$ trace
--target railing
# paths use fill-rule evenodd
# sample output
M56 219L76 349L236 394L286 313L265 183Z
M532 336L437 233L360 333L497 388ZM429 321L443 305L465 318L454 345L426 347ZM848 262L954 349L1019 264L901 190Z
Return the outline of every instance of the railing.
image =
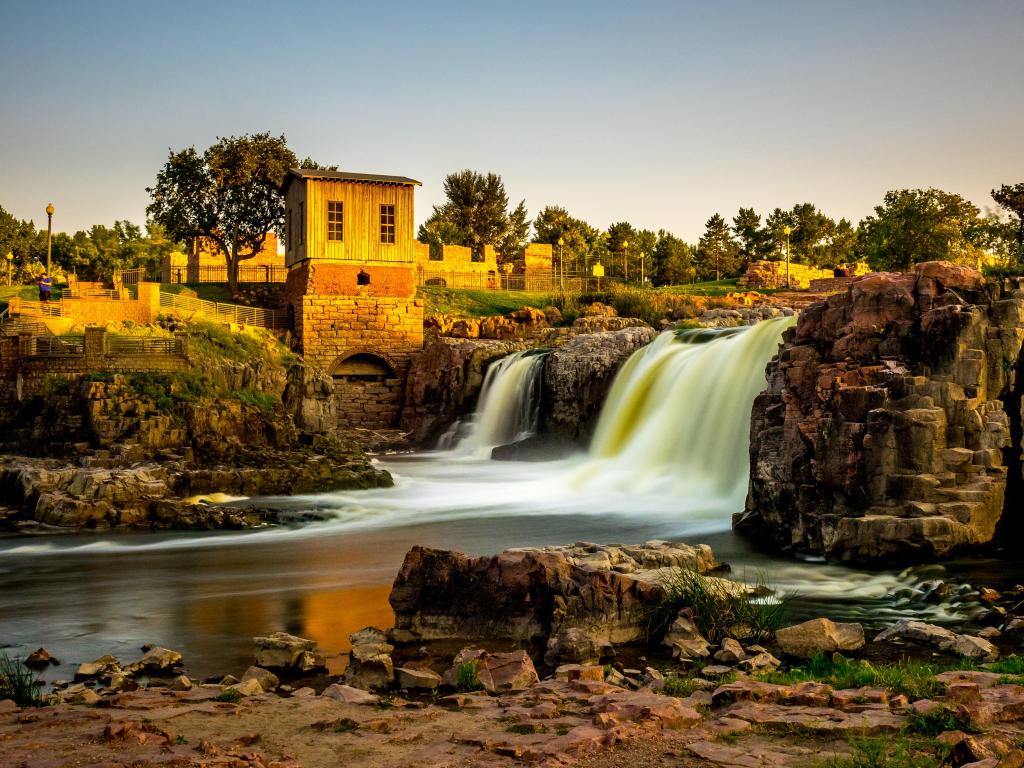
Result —
M111 355L120 356L155 354L184 354L183 340L178 337L167 338L163 337L137 337L114 335L107 334L106 339L106 352Z
M27 300L16 297L12 297L9 302L9 310L12 315L23 315L36 316L59 317L63 316L61 303L60 299L48 302L43 302Z
M113 300L120 300L121 296L121 292L115 289L87 288L82 289L74 288L69 288L64 291L62 298L80 299L87 298L97 298Z
M274 310L223 303L212 302L196 298L182 296L160 291L160 307L168 309L172 309L195 314L200 314L220 322L276 329L283 329L289 326L285 313Z
M21 348L21 355L32 357L54 357L75 355L80 356L84 354L84 336L68 336L64 337L48 336L32 336L24 339Z
M224 283L228 282L226 266L200 266L196 268L180 267L164 268L164 282L175 283ZM283 283L287 280L288 268L283 266L259 265L249 265L241 264L238 270L239 283L244 284L271 283Z
M148 275L148 269L143 267L139 267L130 269L115 271L113 281L115 286L119 285L122 286L136 285L141 282L145 282Z

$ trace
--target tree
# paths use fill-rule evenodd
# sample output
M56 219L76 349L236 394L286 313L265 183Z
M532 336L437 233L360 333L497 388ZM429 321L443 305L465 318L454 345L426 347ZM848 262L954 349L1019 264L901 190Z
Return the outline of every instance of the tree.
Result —
M629 261L636 247L636 237L637 233L633 226L627 222L617 222L608 227L606 243L609 260L606 271L609 276L627 277L629 273Z
M823 266L830 258L828 254L836 226L834 221L810 203L795 204L791 212L791 220L793 224L790 243L792 262Z
M254 257L261 251L269 232L281 233L284 221L285 204L281 188L288 171L297 165L296 155L287 147L285 138L264 133L237 137L221 138L201 155L192 147L178 152L170 151L167 163L158 173L155 186L147 189L153 200L146 211L173 239L182 241L204 236L217 245L225 256L229 287L233 294L238 290L238 269L240 262Z
M707 221L705 232L698 243L699 271L702 277L707 278L713 276L716 281L721 280L723 275L732 275L739 271L740 262L737 245L732 238L730 228L723 217L716 213Z
M538 214L533 223L534 234L533 242L551 244L557 256L562 256L571 267L567 267L567 274L589 273L590 265L597 260L601 244L601 232L584 221L571 216L566 209L558 206L547 206ZM560 246L563 251L560 255L557 250ZM558 245L560 239L563 245Z
M300 169L330 171L339 171L339 165L323 165L314 160L309 156L307 156L297 164Z
M1024 182L1013 185L1003 185L998 189L992 190L992 196L994 201L1008 212L1017 217L1016 228L1017 256L1018 262L1024 263Z
M979 212L977 207L958 195L931 188L888 191L884 197L882 205L875 207L875 214L862 220L858 247L875 270L906 271L915 263L933 260L949 260L976 264L980 250L973 241L976 237Z
M764 228L770 243L769 257L775 260L781 260L786 258L785 248L786 240L785 228L789 227L792 232L796 223L792 212L776 207L766 218Z
M690 281L694 276L692 249L687 243L662 229L658 234L658 240L653 250L652 281L655 285L671 285Z
M732 229L738 241L738 253L744 262L748 262L768 258L772 250L772 237L770 232L766 229L761 228L761 217L751 208L741 208L733 219L733 225Z
M446 200L441 206L435 206L431 215L419 230L420 241L426 241L423 236L443 237L441 243L470 246L475 260L483 260L484 246L491 245L495 247L503 261L513 258L524 246L529 227L524 200L513 211L508 211L509 199L500 176L494 173L482 174L468 169L447 175L444 182Z

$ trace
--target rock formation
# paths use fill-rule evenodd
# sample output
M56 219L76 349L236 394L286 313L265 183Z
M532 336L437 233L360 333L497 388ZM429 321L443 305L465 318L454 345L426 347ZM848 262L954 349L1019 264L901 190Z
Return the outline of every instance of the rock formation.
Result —
M1024 336L1024 292L1019 278L987 283L978 272L944 262L922 263L909 275L877 274L858 280L847 290L807 309L768 370L768 388L754 403L751 432L751 482L745 511L734 519L735 527L789 552L808 552L853 562L921 560L992 541L1002 515L1013 516L1020 481L1021 349ZM1012 471L1007 495L1007 467Z
M574 660L578 655L569 641L574 634L590 648L643 640L650 625L650 608L664 595L663 568L682 566L702 573L716 566L710 547L651 542L639 546L600 546L586 543L567 547L509 550L493 556L472 558L457 552L415 547L408 552L389 599L397 619L390 636L398 644L443 639L503 639L540 643L555 651L547 661Z
M616 373L630 355L653 340L657 333L647 325L612 331L577 335L548 355L544 368L541 414L541 432L582 440L588 438L596 423L597 417ZM620 318L596 318L600 320L617 320Z

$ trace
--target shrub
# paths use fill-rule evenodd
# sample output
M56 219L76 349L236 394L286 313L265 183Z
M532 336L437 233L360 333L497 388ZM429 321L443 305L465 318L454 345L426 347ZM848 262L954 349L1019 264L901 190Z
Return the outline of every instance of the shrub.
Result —
M42 706L46 703L41 691L42 684L36 680L33 671L25 666L23 660L19 658L10 658L4 653L0 653L0 700L11 699L20 707Z

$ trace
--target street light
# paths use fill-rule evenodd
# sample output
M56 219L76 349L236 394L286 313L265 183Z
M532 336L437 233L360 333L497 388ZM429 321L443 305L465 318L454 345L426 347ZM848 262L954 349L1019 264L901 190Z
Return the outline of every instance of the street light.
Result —
M624 282L628 282L628 262L627 253L629 245L628 240L624 240L622 244L624 278Z
M787 289L791 289L790 272L790 235L792 230L790 226L786 225L783 230L783 231L786 236L786 285Z
M643 287L645 283L645 258L646 254L643 250L640 254L641 278L640 286Z
M49 277L51 271L52 233L52 220L55 210L53 205L50 202L45 209L48 217L47 240L47 262L46 273Z
M7 281L9 286L13 286L12 275L12 264L13 266L14 255L12 251L8 251L5 257L7 265Z
M564 238L560 236L557 242L559 249L559 277L560 289L564 294Z

